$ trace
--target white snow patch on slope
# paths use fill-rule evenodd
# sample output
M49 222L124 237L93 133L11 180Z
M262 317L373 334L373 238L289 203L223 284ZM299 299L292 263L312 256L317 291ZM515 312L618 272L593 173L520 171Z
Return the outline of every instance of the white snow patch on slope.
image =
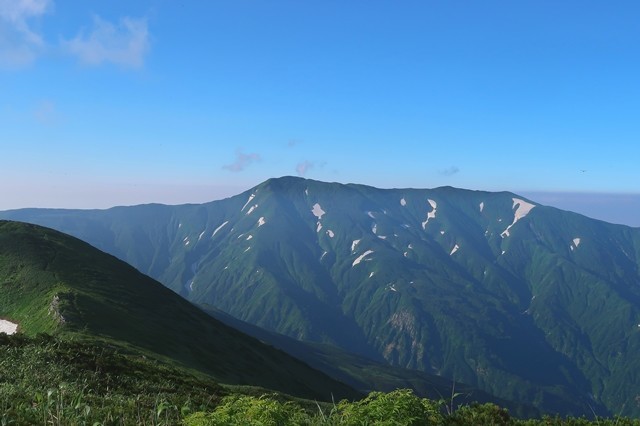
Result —
M372 227L372 231L375 235L377 232L377 224L374 223Z
M516 209L513 222L501 233L501 237L510 236L509 231L512 226L519 220L525 217L535 206L535 205L518 198L512 198L513 202L513 208L517 208Z
M450 255L452 255L456 252L458 251L459 247L458 243L457 245L456 243L455 245L450 253Z
M248 248L244 250L245 253L251 249L251 246L248 246L250 247L246 247Z
M333 238L335 234L334 233L332 230L327 230L326 232L329 237L332 238Z
M353 240L351 247L351 251L354 252L356 247L360 241L360 239L356 239L358 240Z
M387 236L381 236L383 235L377 237L384 240L386 240Z
M199 234L198 241L202 238L206 231L205 229L204 231L203 231Z
M572 245L570 245L570 248L572 252L575 248L576 250L580 244L581 240L579 237L577 237L572 240Z
M484 206L484 202L480 202L479 207L480 212L483 212Z
M326 215L326 213L322 208L319 203L315 203L311 211L312 211L313 215L317 217L320 220L325 213Z
M9 335L16 333L18 326L18 324L10 322L11 321L0 319L0 333L5 333Z
M212 235L212 239L216 234L216 233L226 225L227 225L229 221L225 221L224 223L217 227L214 231Z
M317 232L319 233L322 228L322 226L321 222L318 221L317 224Z
M371 218L375 219L375 214L374 216L373 212L369 211L367 211L367 215Z
M404 253L404 257L408 257L408 252L405 251Z
M376 272L372 272L369 274L369 278L373 277L375 273Z
M373 250L368 250L353 261L352 267L353 267L360 263L365 257L374 252Z
M407 203L406 202L405 198L402 198L400 201L401 206L406 206Z
M253 237L254 236L250 235L246 238L247 241L252 239Z
M258 227L259 227L265 224L266 223L264 217L260 217L258 221Z
M258 206L258 204L253 205L247 212L246 215L250 215Z
M326 251L324 251L320 258L320 261L322 261L322 260L326 255L328 252Z
M422 224L423 229L426 229L426 225L427 225L430 219L434 219L436 216L437 202L431 199L427 199L433 210L427 213L427 218Z
M181 228L182 227L182 223L179 223L178 226L178 228Z
M413 244L409 243L407 247L409 248L407 249L413 249Z
M255 194L251 194L248 199L244 206L241 209L241 211L245 211L244 210L251 201L255 198Z
M440 233L442 235L446 234L445 233L445 231L441 230Z

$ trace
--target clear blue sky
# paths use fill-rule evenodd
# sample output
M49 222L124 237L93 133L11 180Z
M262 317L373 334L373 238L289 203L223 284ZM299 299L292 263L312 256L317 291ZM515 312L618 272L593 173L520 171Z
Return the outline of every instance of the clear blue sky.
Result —
M132 1L0 0L0 209L24 207L106 207L117 204L202 202L232 195L274 176L299 175L319 180L362 183L382 187L433 187L445 185L474 189L586 194L640 194L640 3L636 1L501 1L251 0L200 1L140 0Z

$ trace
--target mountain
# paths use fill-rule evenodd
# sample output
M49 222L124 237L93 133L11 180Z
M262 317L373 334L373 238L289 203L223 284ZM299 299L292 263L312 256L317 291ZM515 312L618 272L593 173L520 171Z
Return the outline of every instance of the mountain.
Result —
M0 217L42 224L70 233L128 262L194 303L208 304L246 322L302 340L331 344L371 359L460 381L502 398L533 404L542 411L569 414L611 413L640 416L636 397L640 394L640 360L636 355L640 349L640 229L614 225L538 204L517 195L450 188L385 190L359 185L344 185L288 177L270 180L236 197L200 205L148 205L88 211L34 209L3 212Z
M28 335L49 332L72 340L87 341L105 341L126 351L135 351L212 376L221 383L259 386L303 397L330 401L332 396L353 398L359 394L349 387L328 377L286 354L219 322L162 285L121 261L75 238L39 226L0 220L0 316L18 324L19 330Z

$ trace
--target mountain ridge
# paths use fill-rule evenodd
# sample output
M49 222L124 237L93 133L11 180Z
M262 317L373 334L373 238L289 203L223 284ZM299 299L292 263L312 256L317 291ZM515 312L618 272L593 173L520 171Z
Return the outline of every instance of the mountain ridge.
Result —
M335 344L349 351L405 368L417 369L462 381L509 400L532 401L541 411L591 415L591 409L635 414L632 400L640 391L633 380L636 363L629 355L638 348L640 232L634 228L611 224L541 205L512 193L463 190L450 187L430 189L378 189L364 185L329 183L289 177L272 179L234 197L199 205L126 207L111 211L40 211L1 213L28 221L36 221L75 235L129 262L193 302L209 304L247 322L303 340Z

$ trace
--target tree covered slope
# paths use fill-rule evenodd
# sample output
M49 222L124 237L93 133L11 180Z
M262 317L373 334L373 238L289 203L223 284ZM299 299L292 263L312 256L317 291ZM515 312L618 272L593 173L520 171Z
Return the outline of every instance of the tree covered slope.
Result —
M121 261L77 239L44 227L0 220L0 316L18 324L20 331L28 335L44 332L53 333L65 339L108 342L125 350L145 353L175 364L208 374L223 383L259 386L304 397L329 400L333 397L353 397L359 395L346 385L335 381L294 358L237 331L214 319L170 290Z
M195 303L209 304L241 320L302 340L332 344L372 359L461 381L503 398L529 403L544 411L580 414L595 412L640 415L636 399L639 394L640 334L640 230L593 220L583 216L536 204L515 194L460 190L455 188L383 190L365 186L324 183L296 178L281 178L268 181L236 197L201 205L123 207L100 211L28 210L5 212L0 216L43 224L70 233L126 261Z

